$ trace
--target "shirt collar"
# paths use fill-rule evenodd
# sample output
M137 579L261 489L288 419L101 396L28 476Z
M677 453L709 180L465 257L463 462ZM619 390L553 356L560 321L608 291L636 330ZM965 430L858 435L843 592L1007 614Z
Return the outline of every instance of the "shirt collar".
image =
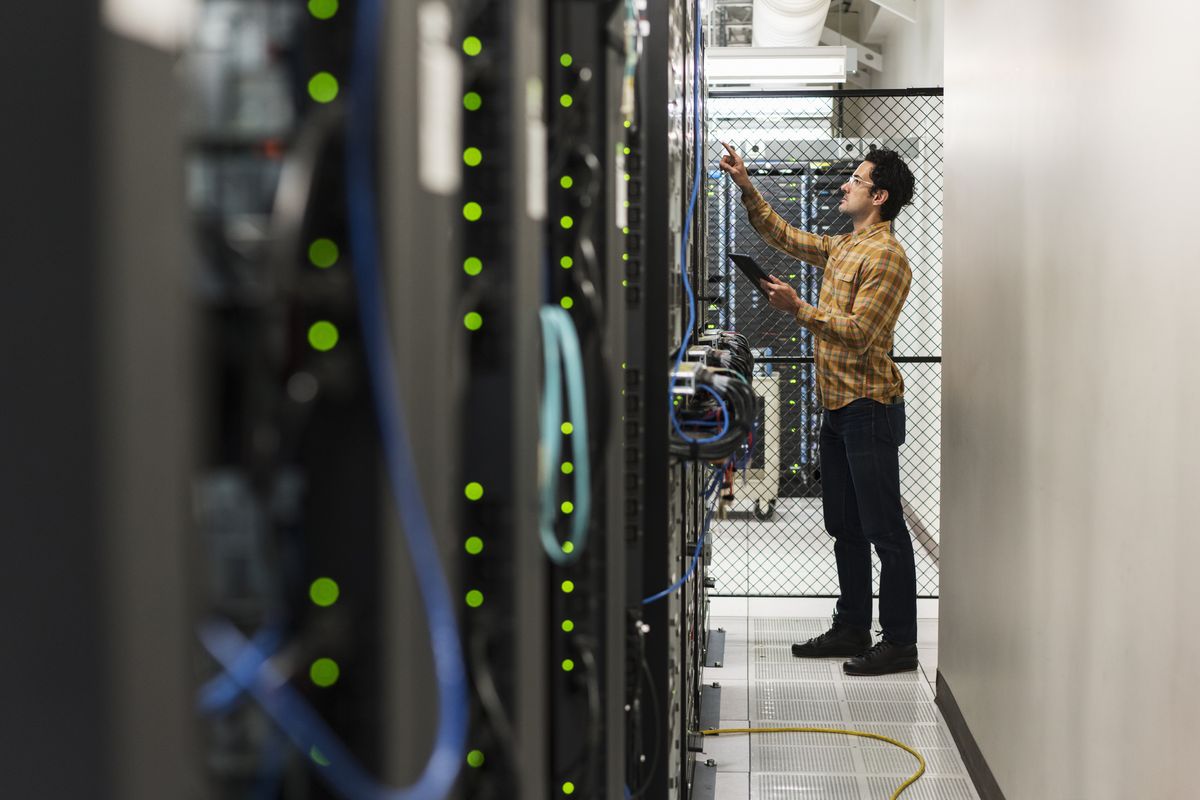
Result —
M865 228L852 236L851 242L857 242L875 235L881 232L890 232L891 228L891 221L881 221Z

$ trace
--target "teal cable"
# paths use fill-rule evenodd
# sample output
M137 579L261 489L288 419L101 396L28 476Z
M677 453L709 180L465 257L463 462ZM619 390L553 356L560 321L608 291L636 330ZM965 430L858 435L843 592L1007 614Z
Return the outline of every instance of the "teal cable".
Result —
M553 470L559 461L561 453L561 438L562 400L561 357L556 326L553 320L552 307L541 308L540 317L543 345L544 373L544 385L541 408L541 431L539 453L540 474L539 478L541 502L539 524L543 545L553 560L554 556L551 549L560 551L554 531L557 480Z
M565 310L554 306L545 306L540 310L545 372L545 384L541 409L541 450L539 532L544 550L552 562L560 566L570 565L579 559L586 546L590 519L591 494L586 393L582 359L577 332L573 322ZM583 445L574 447L576 499L571 528L571 551L565 553L555 531L558 514L557 471L562 451L562 396L564 367L566 374L566 388L573 433Z

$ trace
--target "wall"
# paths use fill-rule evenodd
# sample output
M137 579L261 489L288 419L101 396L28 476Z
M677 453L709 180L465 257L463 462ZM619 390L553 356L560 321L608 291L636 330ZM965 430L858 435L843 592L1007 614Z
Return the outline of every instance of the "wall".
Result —
M917 23L911 23L889 12L880 9L877 27L885 38L881 46L885 69L878 73L866 70L871 79L872 88L921 88L943 86L944 38L944 0L919 0L917 7Z
M1196 521L1200 416L1196 298L1200 298L1200 260L1192 242L1200 162L1189 142L1200 121L1194 81L1200 70L1197 50L1167 35L1200 24L1196 3L1166 0L1152 10L1134 2L958 0L947 10L942 595L939 667L1008 800L1191 797L1200 691L1195 677L1200 650L1189 624L1200 601L1200 528Z

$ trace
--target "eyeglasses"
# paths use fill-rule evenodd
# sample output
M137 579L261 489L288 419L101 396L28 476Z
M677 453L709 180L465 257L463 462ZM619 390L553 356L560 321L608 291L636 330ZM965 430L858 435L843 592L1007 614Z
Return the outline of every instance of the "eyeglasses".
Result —
M855 186L861 186L867 188L875 187L873 183L869 183L856 175L851 175L846 182L851 184L852 188Z

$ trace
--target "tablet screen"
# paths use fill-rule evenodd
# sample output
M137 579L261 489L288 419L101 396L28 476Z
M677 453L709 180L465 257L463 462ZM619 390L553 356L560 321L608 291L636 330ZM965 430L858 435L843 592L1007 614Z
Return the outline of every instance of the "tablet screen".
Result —
M761 288L760 280L768 280L768 276L759 266L753 257L744 254L734 253L728 253L728 257L738 268L743 274L764 297L768 294Z

